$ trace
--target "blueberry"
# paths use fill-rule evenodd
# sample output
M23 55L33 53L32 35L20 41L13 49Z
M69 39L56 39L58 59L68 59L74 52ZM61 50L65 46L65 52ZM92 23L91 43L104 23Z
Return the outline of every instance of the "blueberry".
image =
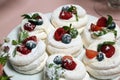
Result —
M109 29L115 29L116 25L115 22L113 22L106 27Z
M70 6L65 6L67 7L63 7L62 10L63 11L68 11L69 7Z
M34 20L30 20L32 19L28 20L29 22L35 25L42 25L43 24L43 20L42 19Z
M62 37L62 42L66 44L70 43L72 38L71 39L71 35L66 33L66 35L65 33Z
M98 61L102 61L104 58L104 56L102 52L100 52L99 54L98 52L97 59Z
M56 56L53 61L55 64L62 64L62 57L60 56Z
M31 40L29 41L27 41L25 46L29 49L31 50L32 49L36 47L36 42L35 42Z

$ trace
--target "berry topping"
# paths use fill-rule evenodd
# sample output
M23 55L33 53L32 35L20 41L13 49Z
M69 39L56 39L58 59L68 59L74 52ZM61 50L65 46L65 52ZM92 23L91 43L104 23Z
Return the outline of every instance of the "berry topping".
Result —
M58 64L62 64L62 57L60 56L56 56L53 61L54 63Z
M55 32L54 36L55 40L59 41L62 40L62 36L64 35L66 31L65 32L64 28L58 28Z
M112 57L115 52L115 49L113 45L109 45L105 44L107 45L102 45L101 48L101 52L105 53L106 57L108 58Z
M21 46L19 46L15 49L22 54L26 55L32 51L30 50L26 47L23 45Z
M27 38L23 41L23 44L27 44L25 43L30 40L37 42L37 40L36 36L31 36Z
M97 56L98 52L93 50L86 49L86 56L90 59L91 59Z
M70 43L72 38L71 39L71 35L66 33L66 35L65 33L62 37L62 42L66 44Z
M71 57L67 56L63 57L65 59L62 59L62 67L68 70L72 70L75 69L75 68L77 64L72 60L71 61Z
M24 28L25 30L29 31L33 31L34 30L36 26L34 24L30 23L25 23Z
M101 52L97 54L97 59L98 61L102 61L104 58L104 56L102 52Z
M25 46L29 49L31 50L36 47L36 42L32 41L34 40L30 40L26 42Z
M62 19L68 20L69 19L72 17L72 13L71 12L63 11L63 9L60 13L59 18Z
M115 29L116 25L115 22L113 22L106 27L111 30L111 29Z
M106 27L107 25L107 19L104 17L100 17L102 18L99 18L97 22L97 26L102 27Z
M93 31L98 31L102 30L102 27L100 27L92 23L90 27L90 30Z
M71 56L66 56L68 55L64 56L63 55L62 61L64 61L68 59L69 60L73 60Z

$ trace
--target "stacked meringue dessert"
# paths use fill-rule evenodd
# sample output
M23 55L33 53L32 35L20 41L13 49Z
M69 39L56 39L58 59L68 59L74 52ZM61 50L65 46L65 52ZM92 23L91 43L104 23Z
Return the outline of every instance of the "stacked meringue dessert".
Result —
M95 80L113 80L119 77L120 75L120 56L120 52L118 42L120 35L120 29L116 24L112 17L113 16L107 15L109 16L103 16L97 19L91 20L91 16L86 13L85 9L78 5L72 4L67 4L69 5L64 5L59 7L52 12L49 16L41 13L39 12L35 12L24 14L22 15L23 19L17 29L10 33L11 35L16 37L14 38L10 36L9 35L10 41L7 46L10 48L9 53L8 51L9 57L9 62L8 62L12 68L17 74L21 74L25 75L24 78L27 74L28 75L32 76L38 74L43 75L38 77L43 77L44 75L44 79L43 78L39 79L34 78L34 80L87 80L92 80L91 77ZM16 75L12 75L13 77ZM9 68L9 66L6 67ZM6 68L5 71L6 73Z

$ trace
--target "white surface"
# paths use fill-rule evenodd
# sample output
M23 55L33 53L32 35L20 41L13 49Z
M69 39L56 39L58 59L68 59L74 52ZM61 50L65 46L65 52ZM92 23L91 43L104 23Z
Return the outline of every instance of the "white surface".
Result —
M42 71L39 73L32 75L27 75L21 74L17 72L13 69L9 63L8 62L4 68L5 73L9 76L12 76L11 80L43 80L43 72ZM8 36L11 40L12 38L12 40L17 38L17 36L19 29L20 26L19 25L14 29L12 30ZM89 15L89 23L87 24L91 23L95 18L96 20L96 17ZM50 20L50 15L52 14L45 14ZM90 78L92 79L90 80L98 80L96 79ZM114 80L118 80L120 79L116 79Z

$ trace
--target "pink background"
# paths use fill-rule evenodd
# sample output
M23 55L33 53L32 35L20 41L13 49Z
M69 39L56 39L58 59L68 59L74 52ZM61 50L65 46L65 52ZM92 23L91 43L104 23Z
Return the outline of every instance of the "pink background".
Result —
M101 16L99 15L95 12L94 8L93 8L95 3L99 3L103 1L106 1L104 0L0 0L0 43L4 41L3 40L10 32L15 27L19 24L20 24L21 20L22 20L21 15L26 13L33 12L41 12L45 14L45 13L49 13L51 12L58 7L65 4L77 4L81 6L85 9L86 9L87 13L94 16L99 17ZM120 27L120 21L115 21L116 22ZM120 15L117 15L120 14L119 11L116 16L115 14L116 17L120 17ZM102 6L103 5L99 6L102 7Z

